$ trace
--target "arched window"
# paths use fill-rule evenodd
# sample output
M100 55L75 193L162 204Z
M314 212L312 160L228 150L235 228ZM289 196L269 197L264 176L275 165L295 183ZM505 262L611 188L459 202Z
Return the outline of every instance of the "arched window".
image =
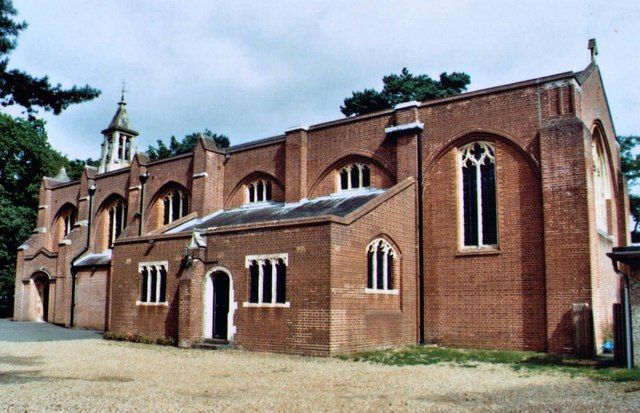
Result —
M77 218L75 209L72 209L66 213L63 218L63 229L62 233L64 238L70 233L75 223Z
M367 165L359 163L353 163L355 164L350 164L343 167L338 171L338 187L340 191L356 189L371 187L370 176L370 169Z
M125 202L121 200L118 200L111 205L108 210L108 247L111 248L116 240L121 234L126 226L127 212L127 206Z
M495 168L495 146L488 142L472 142L459 149L461 188L463 247L484 247L497 245L496 177Z
M137 304L159 304L166 303L167 268L169 264L166 262L159 263L139 263L140 283L140 297Z
M166 225L171 223L187 215L189 208L189 201L187 193L179 189L174 189L168 193L162 198L163 206L163 224Z
M367 248L367 270L368 275L367 282L367 290L376 291L392 291L397 290L395 283L394 270L394 262L396 258L396 253L388 242L383 239L379 238L371 242Z
M288 305L286 298L286 275L288 260L287 254L276 254L265 256L246 256L246 265L249 270L249 300L247 304L268 305L276 306L283 305Z
M595 135L593 140L592 147L592 152L594 168L594 185L595 195L596 217L597 229L605 233L609 233L609 212L611 197L611 189L608 165L607 158L600 141L597 139L599 135Z
M268 180L263 179L259 179L254 181L247 185L247 203L263 202L272 200L272 183Z

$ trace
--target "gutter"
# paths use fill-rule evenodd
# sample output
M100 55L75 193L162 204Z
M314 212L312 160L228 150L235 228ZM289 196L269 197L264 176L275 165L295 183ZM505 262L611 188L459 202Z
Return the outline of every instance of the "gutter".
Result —
M632 344L633 338L632 334L631 317L630 288L629 290L629 277L618 268L618 261L613 258L613 267L615 272L623 279L624 285L624 295L623 300L624 304L625 330L625 348L626 368L629 370L633 369L633 351Z
M86 244L83 250L74 257L71 261L72 288L71 293L70 316L70 328L74 326L74 310L75 306L76 284L76 277L78 269L74 265L75 261L81 256L85 254L89 249L91 236L92 214L93 197L94 197L96 188L94 184L88 188L89 196L89 207L87 223L88 230L87 231L87 239Z

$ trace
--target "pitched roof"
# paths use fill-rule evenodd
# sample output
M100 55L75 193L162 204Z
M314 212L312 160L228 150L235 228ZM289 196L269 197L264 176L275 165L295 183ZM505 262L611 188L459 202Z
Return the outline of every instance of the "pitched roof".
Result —
M126 102L122 99L118 104L118 108L114 116L109 125L106 129L101 132L104 134L117 130L119 131L123 131L131 134L138 135L138 133L132 129L127 111L126 110Z
M280 203L267 203L256 205L249 205L225 211L220 211L205 217L192 220L170 230L166 233L189 232L193 230L205 230L211 228L248 224L252 224L328 216L344 217L385 192L386 191L372 189L343 194L338 194L290 204Z

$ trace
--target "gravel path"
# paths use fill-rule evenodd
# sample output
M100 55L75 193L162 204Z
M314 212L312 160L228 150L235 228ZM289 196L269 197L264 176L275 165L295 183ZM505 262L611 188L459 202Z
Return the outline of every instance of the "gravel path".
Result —
M97 339L20 343L4 341L0 335L0 411L167 411L171 410L190 411L467 411L640 411L640 385L604 383L557 374L518 373L505 366L482 364L474 368L442 365L394 367L329 359L310 358L228 350L181 350L176 348L104 341Z

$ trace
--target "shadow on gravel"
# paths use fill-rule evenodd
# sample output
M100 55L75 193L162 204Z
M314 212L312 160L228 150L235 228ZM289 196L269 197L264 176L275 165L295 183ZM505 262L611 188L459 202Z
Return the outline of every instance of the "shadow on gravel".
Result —
M32 357L16 356L6 355L0 354L0 365L21 366L34 366L43 364L42 357L38 356L39 357Z
M54 376L44 375L42 370L18 370L14 371L0 371L0 384L21 384L35 382L48 382L71 381L96 382L101 383L121 383L135 381L132 379L127 377L111 376L101 376L86 378L67 376Z

